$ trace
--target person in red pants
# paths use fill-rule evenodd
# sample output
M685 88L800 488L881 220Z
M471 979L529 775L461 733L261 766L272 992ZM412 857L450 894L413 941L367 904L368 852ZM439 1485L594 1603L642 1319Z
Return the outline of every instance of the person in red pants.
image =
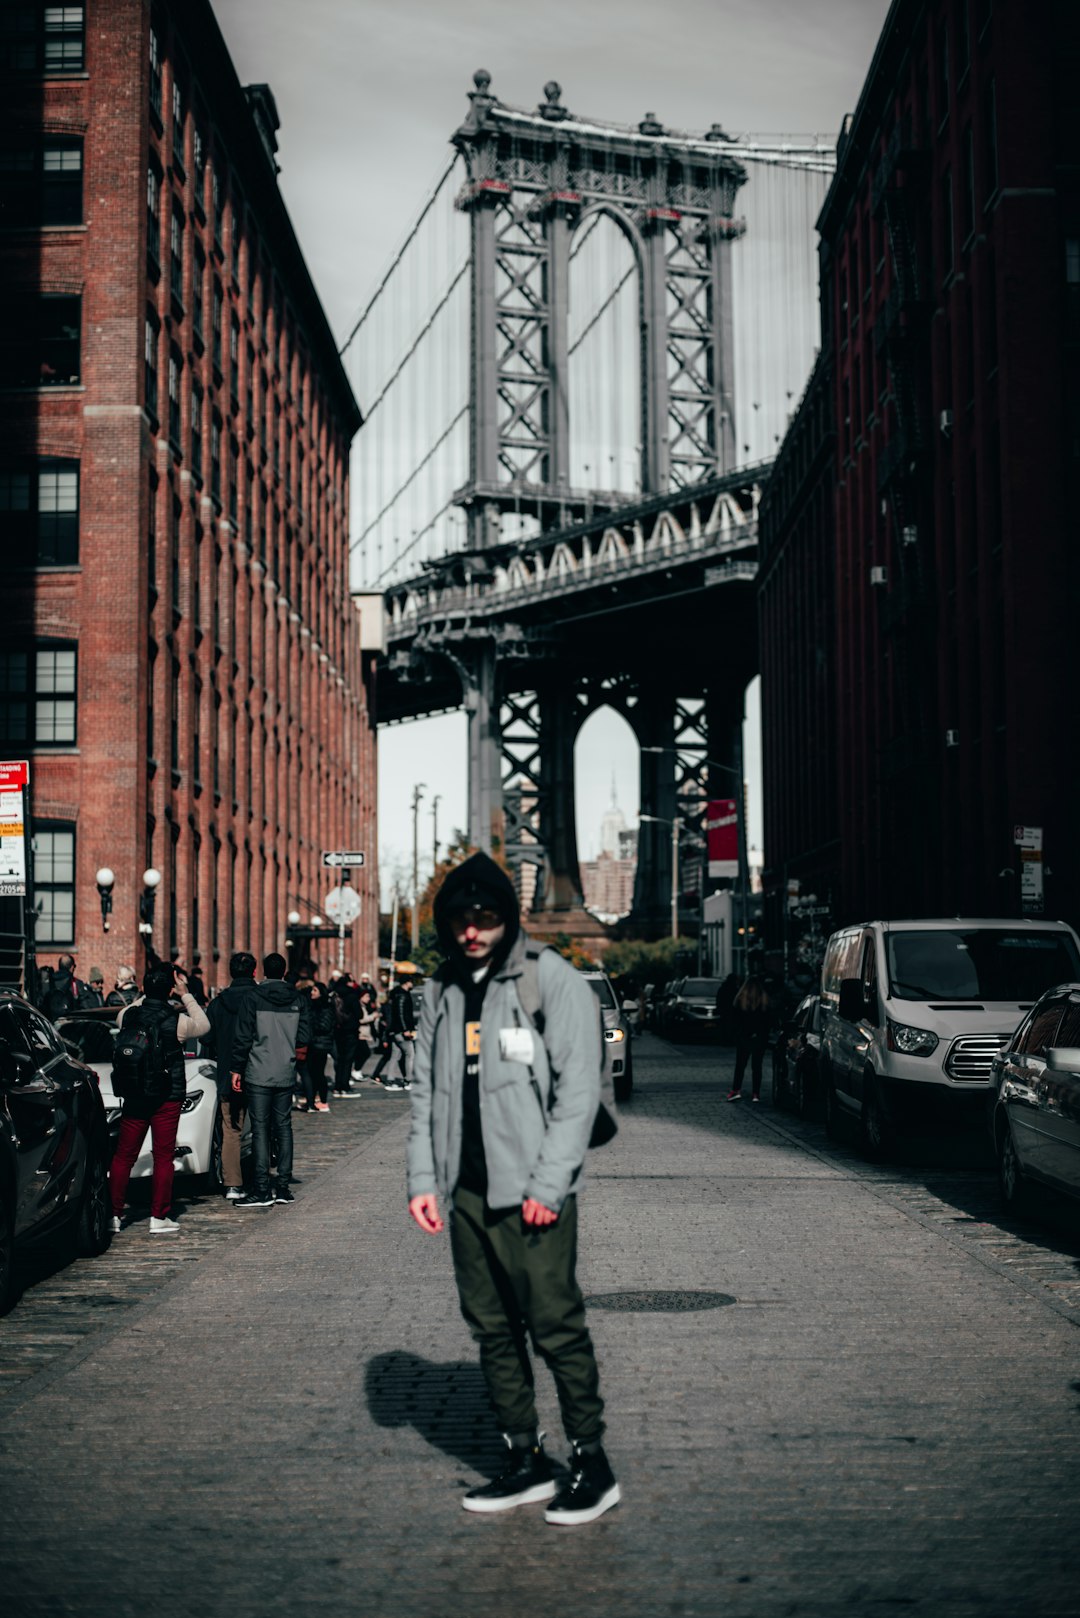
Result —
M123 1097L119 1139L109 1174L114 1233L121 1229L129 1179L148 1129L151 1133L153 1161L150 1234L176 1234L180 1225L170 1217L174 1172L174 1153L181 1109L186 1093L183 1041L205 1035L211 1024L188 989L180 969L162 964L148 971L144 983L144 997L127 1008L120 1019L125 1031L139 1028L152 1034L153 1093L133 1093Z

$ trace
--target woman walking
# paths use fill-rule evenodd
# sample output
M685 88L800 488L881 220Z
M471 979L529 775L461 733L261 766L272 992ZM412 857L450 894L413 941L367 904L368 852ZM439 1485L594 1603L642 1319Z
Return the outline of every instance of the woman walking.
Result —
M306 1088L309 1107L317 1112L328 1112L326 1068L329 1054L334 1044L336 1021L327 986L320 981L315 981L311 987L309 996L311 1005L310 1035L306 1065Z
M751 1063L752 1081L751 1102L759 1102L764 1056L768 1043L771 1019L771 1003L763 979L754 973L745 979L733 1003L733 1017L736 1047L736 1061L733 1085L726 1098L730 1103L741 1100L743 1080L748 1059Z

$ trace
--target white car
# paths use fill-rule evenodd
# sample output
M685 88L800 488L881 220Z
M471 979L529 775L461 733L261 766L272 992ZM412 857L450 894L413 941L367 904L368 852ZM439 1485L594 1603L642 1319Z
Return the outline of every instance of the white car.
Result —
M222 1188L220 1161L222 1127L216 1084L216 1067L210 1060L197 1054L197 1041L188 1041L184 1048L187 1095L181 1109L174 1159L175 1172L202 1177L208 1191ZM110 1007L78 1011L59 1019L56 1027L71 1050L97 1073L101 1096L114 1145L119 1131L121 1104L112 1087L112 1055L120 1008ZM136 1178L152 1176L152 1141L148 1131L131 1175ZM242 1156L250 1152L250 1129L246 1119L241 1148Z

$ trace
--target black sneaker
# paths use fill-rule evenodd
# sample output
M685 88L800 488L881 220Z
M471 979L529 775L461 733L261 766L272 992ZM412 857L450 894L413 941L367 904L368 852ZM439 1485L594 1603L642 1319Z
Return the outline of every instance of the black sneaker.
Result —
M282 1185L278 1184L273 1191L273 1201L276 1203L293 1203L295 1198L290 1188L286 1185Z
M582 1525L595 1520L620 1501L621 1492L603 1449L598 1447L586 1453L575 1445L570 1460L570 1474L545 1512L545 1521L557 1525Z
M264 1193L253 1190L233 1200L233 1208L267 1208L274 1205L275 1198L272 1192L268 1191Z
M494 1480L469 1491L462 1500L464 1509L478 1513L492 1513L511 1509L518 1506L552 1499L557 1492L550 1462L544 1451L540 1439L532 1446L517 1446L507 1438L508 1455L502 1471Z
M397 1092L403 1091L405 1087L402 1081L390 1079L381 1081L384 1089L388 1091Z

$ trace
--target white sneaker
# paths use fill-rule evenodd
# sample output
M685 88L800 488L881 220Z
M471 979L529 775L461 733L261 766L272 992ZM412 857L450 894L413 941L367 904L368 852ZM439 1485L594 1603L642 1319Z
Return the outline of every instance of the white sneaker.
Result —
M167 1218L156 1218L152 1216L149 1225L149 1234L174 1234L179 1232L179 1225L177 1221Z
M111 1229L112 1233L119 1233L124 1227L124 1222L121 1217L113 1216L111 1220Z

